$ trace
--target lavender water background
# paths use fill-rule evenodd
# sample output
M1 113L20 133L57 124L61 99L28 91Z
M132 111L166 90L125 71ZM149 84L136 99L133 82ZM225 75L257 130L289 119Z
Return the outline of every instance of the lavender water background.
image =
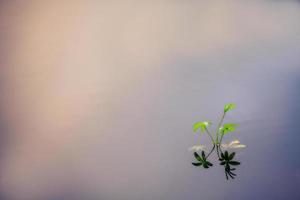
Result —
M78 199L95 200L125 200L260 199L269 200L300 199L300 158L299 154L300 84L300 1L279 0L229 1L65 1L0 1L0 111L1 116L0 161L0 194L2 200L74 200ZM237 172L236 180L226 181L222 168L216 167L205 171L192 166L193 156L187 149L200 140L192 133L192 123L202 120L218 121L224 104L230 102L237 103L237 108L228 115L227 122L240 123L238 130L225 140L238 139L248 147L236 154L242 163ZM208 144L208 138L202 137L201 144Z

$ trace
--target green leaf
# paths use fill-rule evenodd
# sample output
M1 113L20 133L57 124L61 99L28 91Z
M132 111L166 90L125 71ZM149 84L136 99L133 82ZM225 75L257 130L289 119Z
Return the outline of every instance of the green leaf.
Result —
M229 164L234 165L240 165L240 162L234 161L229 161Z
M208 128L211 124L211 122L205 121L203 122L196 122L193 126L194 133L195 131L196 133L198 129L201 128L201 131L204 132L206 128Z
M229 173L234 176L236 176L236 174L230 171Z
M229 170L228 174L233 180L234 178L230 172Z
M226 104L224 107L224 113L225 113L235 108L237 106L233 103L228 103L230 104Z
M195 166L201 166L203 164L201 163L191 163Z
M228 159L228 151L225 151L224 157L227 161Z
M221 153L221 159L223 159L224 161L225 157L223 153Z
M194 155L197 160L203 162L202 158L201 158L197 152L194 152Z
M205 168L209 168L210 167L206 164L208 163L203 163L203 167Z
M229 160L232 160L234 158L235 154L235 152L231 153L229 156Z
M202 156L203 160L206 159L205 153L206 152L202 151Z
M231 132L235 131L237 126L239 125L237 124L224 124L221 128L220 126L219 132L224 135L230 132Z

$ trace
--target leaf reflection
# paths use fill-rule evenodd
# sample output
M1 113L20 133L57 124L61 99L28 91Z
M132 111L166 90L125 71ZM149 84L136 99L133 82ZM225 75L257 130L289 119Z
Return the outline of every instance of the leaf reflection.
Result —
M214 145L208 155L206 155L204 151L201 151L201 152L200 156L195 150L194 155L194 156L197 162L192 162L192 165L206 169L207 169L213 166L213 164L208 159L209 157L215 149L220 162L219 164L222 166L224 166L224 170L227 181L229 178L233 179L237 176L235 171L237 166L241 164L239 161L234 160L234 159L236 156L236 152L228 152L227 150L223 153L220 147L221 146L218 146Z

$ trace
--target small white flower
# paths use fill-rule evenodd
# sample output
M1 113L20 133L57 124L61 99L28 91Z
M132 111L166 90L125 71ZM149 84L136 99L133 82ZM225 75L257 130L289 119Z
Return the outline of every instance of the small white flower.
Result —
M226 149L231 149L244 148L247 146L243 144L240 144L240 141L236 140L233 141L228 144L222 144L221 146Z
M201 150L203 151L205 148L205 146L203 145L195 145L191 147L190 146L189 151L196 151L194 152Z

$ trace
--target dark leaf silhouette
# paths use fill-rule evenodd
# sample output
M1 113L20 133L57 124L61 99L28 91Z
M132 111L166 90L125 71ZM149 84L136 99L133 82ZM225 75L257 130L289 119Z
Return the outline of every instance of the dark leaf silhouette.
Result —
M203 150L201 153L201 157L197 152L194 152L194 156L199 163L191 163L195 166L204 166L202 167L206 169L209 168L210 166L214 166L213 165L211 162L207 161L207 157L206 159L205 153Z
M225 170L226 179L229 179L229 177L233 179L235 178L236 174L232 172L233 170L234 172L235 168L231 168L231 165L236 166L236 165L240 165L240 162L232 160L234 158L235 154L235 152L233 152L229 155L228 151L225 151L225 153L221 153L221 158L218 160L222 161L220 163L220 165L223 165Z
M195 166L201 166L203 164L201 163L191 163Z

